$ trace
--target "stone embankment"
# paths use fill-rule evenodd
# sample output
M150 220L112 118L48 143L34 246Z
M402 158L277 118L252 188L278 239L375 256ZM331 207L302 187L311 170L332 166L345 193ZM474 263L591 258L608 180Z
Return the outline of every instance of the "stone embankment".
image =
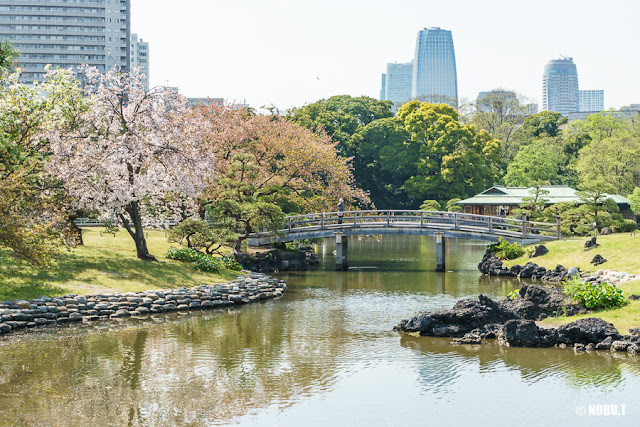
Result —
M139 292L90 294L86 295L68 295L61 297L42 297L31 300L16 300L0 302L0 335L11 333L23 329L79 322L89 322L142 317L164 313L198 311L252 303L282 296L287 287L284 281L261 274L240 275L236 280L225 284L203 285L191 288L152 290Z
M549 316L562 314L573 315L587 312L585 308L569 303L566 297L559 290L536 285L524 284L515 300L507 299L497 302L481 294L478 299L469 299L458 301L451 310L446 310L420 314L410 319L403 320L394 329L405 332L417 332L422 336L449 337L454 338L454 343L463 344L479 344L486 339L496 339L500 345L507 346L530 347L573 346L576 351L587 350L607 350L626 351L630 354L640 354L640 327L629 331L631 335L621 335L612 324L596 318L581 319L558 328L538 326L535 321Z

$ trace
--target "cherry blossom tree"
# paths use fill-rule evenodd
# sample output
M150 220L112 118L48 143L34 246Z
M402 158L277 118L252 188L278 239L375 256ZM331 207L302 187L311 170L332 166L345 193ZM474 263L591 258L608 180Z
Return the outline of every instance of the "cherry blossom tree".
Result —
M180 219L191 214L191 201L206 187L207 178L213 169L213 155L201 141L201 135L207 130L207 124L198 122L197 117L185 115L188 111L187 100L171 88L157 87L146 91L139 72L125 73L114 70L102 75L94 68L84 67L82 71L91 105L82 115L73 129L57 129L50 134L51 147L53 154L47 169L63 181L68 192L76 201L78 208L96 210L106 217L117 217L134 240L138 258L145 260L155 260L148 250L143 228L145 218L156 220Z

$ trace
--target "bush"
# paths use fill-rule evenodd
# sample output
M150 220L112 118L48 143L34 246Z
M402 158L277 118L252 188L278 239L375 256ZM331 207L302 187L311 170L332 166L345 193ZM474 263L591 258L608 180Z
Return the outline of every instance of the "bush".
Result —
M236 271L240 271L243 267L237 262L233 256L226 256L222 258L222 263L224 264L225 268Z
M213 256L199 252L191 248L170 248L165 255L166 258L172 259L185 262L191 262L195 269L206 272L211 272L218 273L223 266L227 266L225 262Z
M623 221L618 221L613 224L612 229L613 231L617 233L621 233L632 232L637 230L637 225L635 221L631 220L621 220Z
M499 243L489 245L486 252L487 254L491 253L495 253L497 257L503 260L508 260L515 259L525 254L525 250L519 243L515 242L512 244L502 237L499 237Z
M509 293L507 298L512 301L513 301L518 297L520 289L516 289Z
M623 295L623 291L614 284L604 283L598 283L588 282L584 283L577 277L575 276L563 281L564 288L563 293L571 297L576 302L583 305L587 308L592 309L608 309L622 306L627 304Z

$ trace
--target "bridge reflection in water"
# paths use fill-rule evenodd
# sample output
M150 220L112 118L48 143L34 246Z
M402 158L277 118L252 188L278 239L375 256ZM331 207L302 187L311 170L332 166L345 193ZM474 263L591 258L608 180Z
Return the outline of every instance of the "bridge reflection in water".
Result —
M445 271L446 266L445 253L446 238L472 239L496 242L500 236L512 242L527 244L561 239L561 219L556 216L556 223L549 223L529 221L526 216L522 218L511 218L450 212L412 210L361 210L357 211L331 212L285 217L284 228L275 232L261 232L252 234L248 243L252 246L262 246L274 243L319 238L336 238L336 269L343 270L348 268L348 236L385 235L411 235L434 236L436 245L436 271Z

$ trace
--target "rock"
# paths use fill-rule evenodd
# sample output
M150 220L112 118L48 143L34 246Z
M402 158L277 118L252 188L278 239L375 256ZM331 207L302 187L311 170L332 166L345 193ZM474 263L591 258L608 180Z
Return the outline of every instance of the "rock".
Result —
M507 300L502 301L501 304L518 315L521 319L540 320L550 316L554 317L562 314L573 315L587 312L586 308L570 302L569 297L562 293L561 289L530 284L523 284L516 297L513 301Z
M110 316L110 318L126 318L131 317L131 313L127 310L123 309L120 309Z
M82 320L82 314L81 314L77 312L72 312L74 313L70 313L68 317L70 323L71 322L81 322Z
M631 355L635 355L640 354L640 345L633 343L635 344L630 344L627 349L628 353Z
M601 342L597 344L596 344L595 348L598 350L609 350L613 341L613 338L610 336L606 338Z
M628 297L629 300L634 301L640 299L640 295L633 294Z
M586 350L585 345L580 343L577 343L573 345L574 352L583 352Z
M505 323L497 335L498 342L499 344L507 347L511 346L524 347L539 347L541 340L539 330L536 324L533 320L525 320L519 319L517 320L510 320Z
M601 229L600 234L603 235L611 235L612 233L612 229L608 227L605 227Z
M146 315L150 313L150 309L142 306L136 308L135 312L139 313L141 315Z
M547 247L543 245L536 245L533 252L529 255L529 258L532 258L542 256L548 253L549 251Z
M431 313L422 313L410 319L402 320L395 329L408 332L419 332L424 336L436 336L461 337L474 329L483 327L489 324L501 324L518 317L515 313L487 297L481 294L477 299L469 299L458 301L451 310L439 311Z
M629 329L629 333L633 336L640 336L640 327L635 328Z
M13 328L9 325L5 323L0 323L0 335L11 333Z
M18 308L23 309L31 309L32 307L31 303L28 302L23 300L17 300L19 301L15 301L14 305Z
M478 334L472 333L468 333L463 336L464 337L459 338L455 338L453 341L454 344L481 344L481 342L482 338Z
M585 242L585 246L584 244L585 249L590 249L599 246L597 243L597 237L595 236L593 236L589 241Z
M607 262L607 260L603 258L600 254L596 254L593 259L590 263L594 264L594 266L600 265L606 262Z
M570 267L567 271L567 277L580 276L580 273L578 268L576 267Z
M576 343L581 343L585 344L592 343L597 344L603 341L605 338L610 337L614 340L621 339L620 335L613 325L601 319L595 318L584 318L562 326L557 329L559 342L563 342L569 345Z
M595 350L595 345L596 344L590 343L586 345L585 348L586 351L591 351Z
M621 340L616 340L612 342L610 349L613 351L627 351L627 350L631 343L627 341Z

